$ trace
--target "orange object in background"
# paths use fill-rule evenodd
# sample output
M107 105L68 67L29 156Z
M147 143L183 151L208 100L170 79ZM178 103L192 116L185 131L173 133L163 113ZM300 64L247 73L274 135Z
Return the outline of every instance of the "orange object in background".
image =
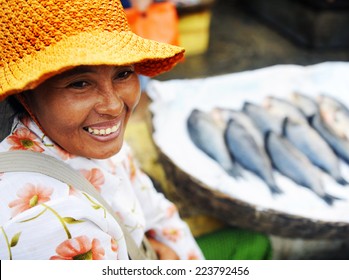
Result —
M175 45L179 45L179 34L178 21L179 23L176 7L173 3L169 2L161 2L159 3L152 3L145 12L140 11L133 7L125 9L126 15L132 31L141 37Z

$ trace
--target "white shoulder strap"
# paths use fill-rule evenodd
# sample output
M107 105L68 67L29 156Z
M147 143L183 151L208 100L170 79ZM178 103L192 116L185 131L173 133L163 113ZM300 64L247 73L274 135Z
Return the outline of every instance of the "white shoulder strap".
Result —
M138 247L118 216L115 213L108 203L104 199L96 190L92 184L81 174L63 162L56 159L56 158L41 153L29 151L17 151L0 152L0 172L34 172L43 174L54 178L60 181L72 186L89 194L99 201L103 206L116 220L123 231L127 246L130 258L134 260L151 259L156 259L156 255L151 248L146 238L143 241L143 248L138 248Z

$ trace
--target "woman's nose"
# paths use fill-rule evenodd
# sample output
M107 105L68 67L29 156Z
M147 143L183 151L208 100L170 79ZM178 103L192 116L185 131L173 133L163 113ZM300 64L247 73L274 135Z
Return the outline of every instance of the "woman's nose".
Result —
M115 89L109 87L99 91L98 100L95 106L95 109L98 114L107 115L117 116L118 115L122 112L124 105L123 99L121 97L117 92Z

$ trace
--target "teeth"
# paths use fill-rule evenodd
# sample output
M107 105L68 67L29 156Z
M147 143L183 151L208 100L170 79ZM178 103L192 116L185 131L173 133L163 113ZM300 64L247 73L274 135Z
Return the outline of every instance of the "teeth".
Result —
M89 127L88 126L87 131L90 133L94 135L108 135L117 131L120 126L120 123L118 123L118 124L112 127L105 129L99 129L101 130L94 128Z

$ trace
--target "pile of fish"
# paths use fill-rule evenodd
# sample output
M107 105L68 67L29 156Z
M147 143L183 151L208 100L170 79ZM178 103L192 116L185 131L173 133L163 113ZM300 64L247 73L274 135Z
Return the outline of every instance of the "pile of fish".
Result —
M278 186L274 177L274 172L276 171L287 177L300 186L308 188L330 205L341 198L333 196L325 191L322 180L322 172L326 173L342 186L348 185L347 181L342 175L340 169L340 161L349 164L349 110L342 102L328 95L320 94L314 98L302 93L292 93L287 99L271 96L266 97L261 104L245 102L241 109L221 108L216 107L207 112L194 108L186 121L189 135L194 144L202 151L217 162L231 176L237 179L243 179L243 171L252 172L265 182L274 197L283 194L282 186Z

